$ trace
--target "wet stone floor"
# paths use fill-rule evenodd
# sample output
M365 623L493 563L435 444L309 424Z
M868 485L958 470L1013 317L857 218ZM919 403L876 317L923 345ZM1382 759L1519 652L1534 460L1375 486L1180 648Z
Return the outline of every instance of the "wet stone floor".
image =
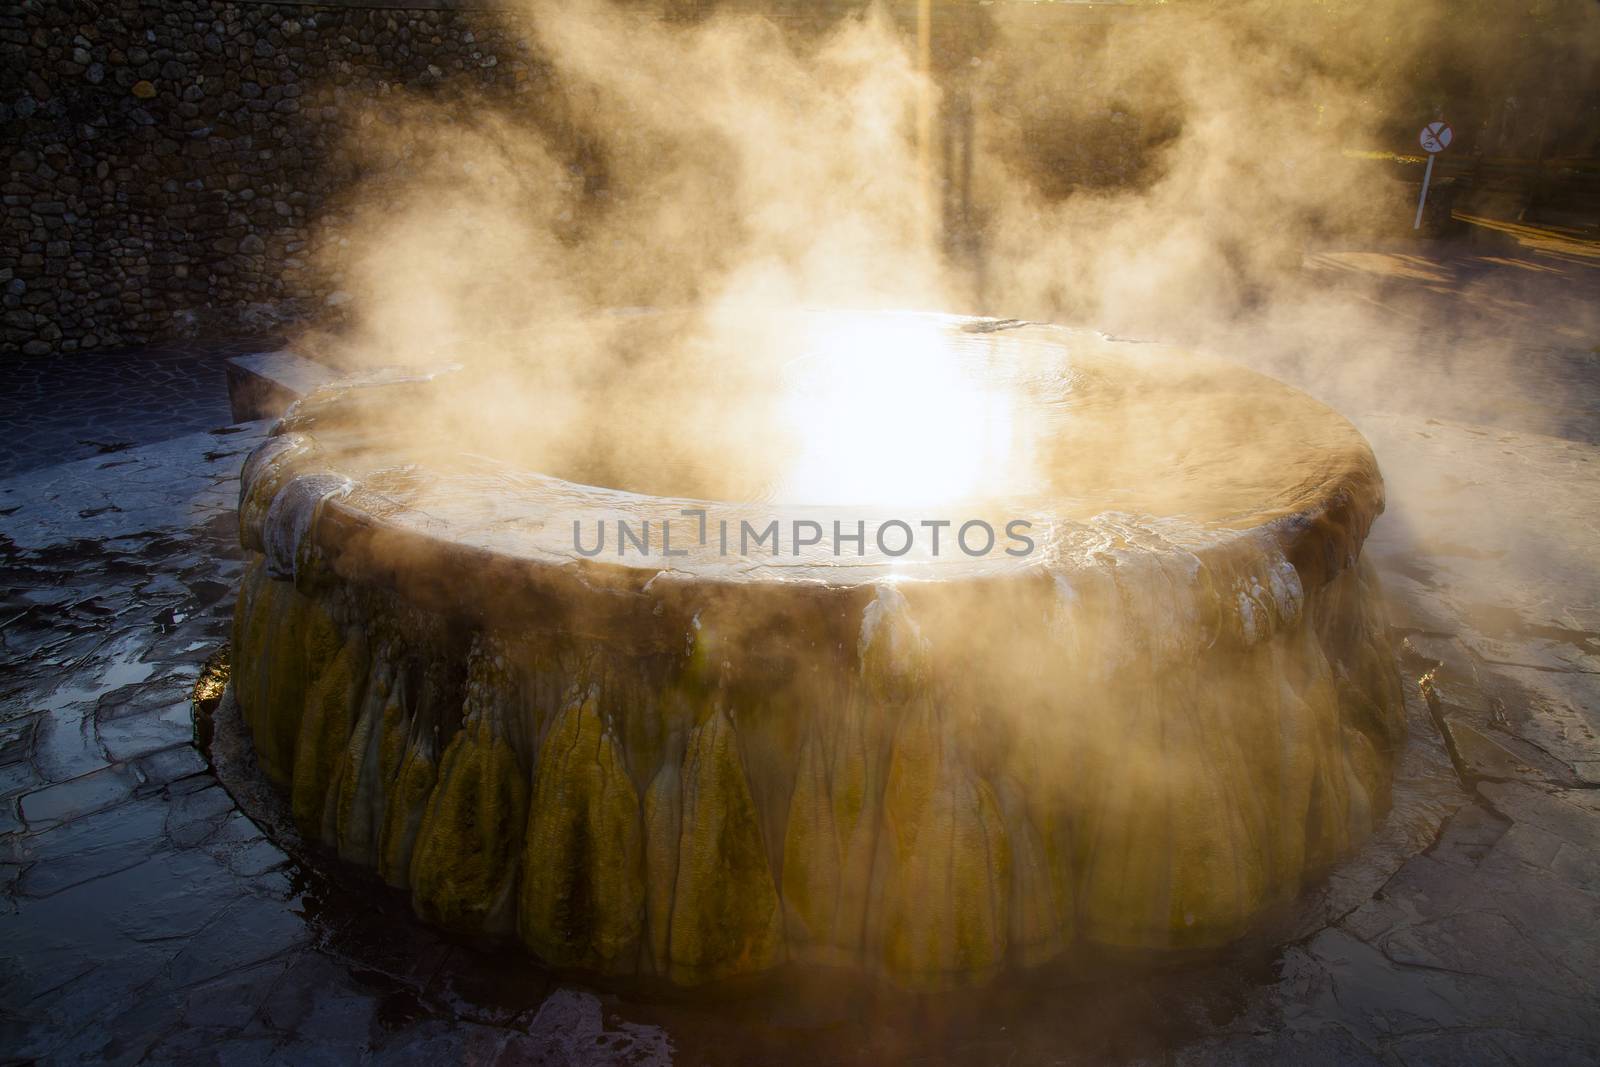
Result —
M696 997L650 989L598 988L421 927L392 893L305 851L274 827L270 802L233 777L225 789L196 739L190 694L208 659L226 640L239 563L232 520L238 468L266 424L230 425L216 360L200 359L139 398L137 380L104 378L126 410L182 398L182 413L119 423L117 450L15 460L0 472L0 1062L231 1063L1220 1063L1543 1064L1600 1062L1600 539L1600 447L1568 377L1600 394L1600 353L1561 339L1519 354L1558 353L1549 402L1583 432L1548 434L1533 419L1495 423L1372 408L1351 411L1383 461L1392 503L1369 544L1388 586L1413 732L1390 821L1370 843L1261 937L1216 956L1154 971L1109 959L980 992L914 999L811 974ZM81 428L57 427L58 441L97 440L96 405L85 401ZM0 409L9 439L26 412Z
M89 352L47 357L15 357L0 361L0 418L7 432L7 445L0 453L0 477L76 459L101 455L112 456L137 444L207 429L228 421L227 387L222 368L226 358L277 347L271 339L222 341L178 341L158 346L104 353Z

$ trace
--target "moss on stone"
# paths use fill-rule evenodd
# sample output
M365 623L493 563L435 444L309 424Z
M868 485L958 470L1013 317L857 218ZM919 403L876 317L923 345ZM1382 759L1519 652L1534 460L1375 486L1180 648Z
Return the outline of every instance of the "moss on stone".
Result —
M810 677L802 694L792 675L730 677L728 632L708 624L662 686L664 659L628 659L599 642L477 636L461 692L459 640L408 627L369 664L365 640L342 629L335 617L389 617L359 589L309 595L268 576L259 557L246 569L232 635L238 651L234 685L266 772L291 782L291 808L304 831L411 891L419 915L473 933L511 931L550 963L621 973L639 964L684 985L766 970L786 958L877 967L902 985L926 988L984 979L1008 960L1031 966L1063 954L1077 938L1134 949L1218 945L1346 850L1382 816L1400 727L1399 696L1374 589L1357 569L1312 592L1293 616L1263 594L1250 601L1252 614L1279 613L1249 640L1228 641L1222 622L1189 621L1219 639L1206 653L1151 639L1114 649L1133 629L1125 604L1078 591L1072 634L1045 633L1073 666L1003 688L1008 701L991 704L983 676L957 680L896 595L875 600L848 672ZM592 692L583 702L563 695L578 680Z
M258 561L252 586L241 599L236 613L243 617L235 622L241 634L240 671L235 690L245 720L254 739L257 758L265 774L282 785L292 779L295 745L304 708L309 672L306 654L308 622L313 616L313 603L287 583L270 579Z
M238 596L235 603L230 632L231 659L230 680L242 712L247 715L246 702L254 700L255 679L259 660L259 628L251 626L254 619L253 610L259 597L261 584L265 579L264 560L259 556L252 555L242 574Z
M681 779L681 817L666 950L667 973L676 981L688 984L764 970L780 961L783 951L782 912L757 815L739 758L733 722L725 711L716 707L689 735Z
M834 711L814 711L816 724L801 748L794 792L790 802L784 842L782 883L788 941L798 956L822 962L843 963L858 959L862 950L873 863L881 817L883 778L876 705L857 692Z
M381 770L382 763L380 751L389 710L395 702L392 651L385 647L376 654L358 717L344 750L336 777L338 786L333 802L333 824L331 831L342 858L369 866L375 864L386 782Z
M380 876L390 885L403 888L408 886L416 839L438 776L437 741L432 728L414 729L406 738L400 761L387 792L383 826L380 832L378 866Z
M885 795L885 879L881 921L882 964L890 977L912 987L935 987L983 979L993 974L1006 958L1011 859L998 804L988 784L968 772L946 748L943 723L926 697L914 702L902 718L893 743Z
M814 732L804 743L799 755L799 767L786 825L782 874L782 890L788 943L804 955L825 956L835 941L835 923L841 877L840 846L833 816L832 789L821 738Z
M644 918L643 849L639 798L623 762L621 750L600 716L595 695L571 704L558 715L540 749L523 851L518 927L522 940L545 960L563 966L574 965L609 971L631 969L637 957Z
M327 838L330 793L336 795L336 778L366 682L368 668L366 644L359 634L351 634L338 648L324 669L316 674L306 694L304 711L296 741L291 790L291 812L302 833L331 845L336 843ZM318 626L314 623L309 633L316 634ZM308 652L307 660L314 662L312 653Z
M1267 903L1294 894L1325 857L1348 846L1349 801L1336 696L1325 662L1303 623L1277 632L1247 649L1168 669L1163 679L1143 678L1114 704L1120 718L1098 710L1093 717L1103 734L1090 737L1091 783L1072 798L1083 824L1077 856L1077 910L1081 935L1098 944L1130 948L1179 948L1218 945L1238 936Z
M652 967L657 975L670 975L672 911L679 858L682 820L681 755L674 753L666 758L652 780L646 792L644 804L644 830L646 923Z
M1217 944L1236 936L1264 902L1268 888L1265 831L1252 822L1253 757L1236 748L1227 719L1249 713L1231 701L1228 687L1186 688L1163 686L1160 706L1166 725L1160 783L1154 795L1165 810L1165 867L1148 868L1158 890L1165 881L1167 902L1164 916L1165 942L1159 930L1147 931L1142 945L1191 947Z
M378 751L385 783L384 808L378 843L378 873L387 883L399 887L407 887L416 838L438 777L441 725L449 703L460 697L446 681L446 670L440 662L431 660L423 671L421 683L413 695L405 671L397 678L396 699L386 708Z
M414 908L421 917L464 931L505 932L513 927L513 896L527 811L528 791L525 774L500 724L508 689L504 657L494 643L479 639L469 660L467 693L461 726L449 743L439 765L439 774L416 835L408 874Z
M1071 842L1062 798L1045 760L1062 755L1057 747L1044 745L1044 738L1035 733L1011 755L1006 773L997 781L995 791L1012 857L1011 895L1008 905L1009 924L1007 937L1010 954L1024 966L1032 966L1059 956L1075 938L1075 914Z

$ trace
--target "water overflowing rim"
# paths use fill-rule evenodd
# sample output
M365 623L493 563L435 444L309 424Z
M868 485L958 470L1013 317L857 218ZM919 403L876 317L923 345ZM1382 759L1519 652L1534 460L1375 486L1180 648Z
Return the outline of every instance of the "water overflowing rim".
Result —
M857 598L886 583L1037 581L1086 563L1065 556L1053 541L1027 557L973 558L957 556L889 563L879 560L823 565L804 559L704 563L646 558L583 558L575 553L540 553L478 542L446 523L426 527L371 513L345 493L333 493L318 501L309 534L333 571L349 579L386 584L433 603L458 603L475 589L496 600L509 588L521 591L527 603L553 603L572 596L615 600L631 616L640 597L655 603L690 595L697 589L766 589L777 594ZM1352 442L1360 442L1348 462L1330 474L1306 505L1294 510L1263 511L1259 519L1207 530L1205 539L1183 547L1202 559L1212 552L1237 552L1243 542L1284 553L1308 588L1320 586L1355 561L1372 519L1383 510L1383 488L1374 458L1358 432L1341 416L1287 385L1238 365L1203 361L1297 396L1348 428ZM668 511L695 504L732 508L737 505L652 496L618 489L587 486L546 475L528 474L528 480L576 501L619 509ZM1092 338L1109 344L1131 343L1092 332L1017 320L938 316L968 332L987 333L1027 328L1061 340ZM768 510L785 521L805 514L806 509L776 505ZM354 381L379 387L404 375ZM292 431L294 408L274 432ZM1169 356L1173 350L1154 344L1147 350L1154 356Z

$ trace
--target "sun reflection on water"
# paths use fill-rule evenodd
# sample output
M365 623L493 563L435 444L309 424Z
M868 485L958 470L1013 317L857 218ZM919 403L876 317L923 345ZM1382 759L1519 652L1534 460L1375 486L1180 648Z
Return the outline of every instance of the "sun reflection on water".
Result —
M797 445L777 487L778 498L791 503L879 506L935 506L989 499L1014 491L1023 478L1016 392L993 374L979 374L972 354L957 345L935 317L916 315L844 315L809 326L805 353L786 366L781 431Z

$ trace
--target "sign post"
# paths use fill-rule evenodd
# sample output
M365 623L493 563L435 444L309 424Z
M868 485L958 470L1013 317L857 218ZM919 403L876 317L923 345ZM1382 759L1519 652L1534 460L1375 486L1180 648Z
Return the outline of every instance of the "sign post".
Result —
M1436 121L1425 126L1421 132L1419 139L1421 145L1428 154L1428 158L1413 227L1414 230L1420 229L1424 207L1430 183L1435 157L1449 145L1453 138L1452 128L1445 121Z

